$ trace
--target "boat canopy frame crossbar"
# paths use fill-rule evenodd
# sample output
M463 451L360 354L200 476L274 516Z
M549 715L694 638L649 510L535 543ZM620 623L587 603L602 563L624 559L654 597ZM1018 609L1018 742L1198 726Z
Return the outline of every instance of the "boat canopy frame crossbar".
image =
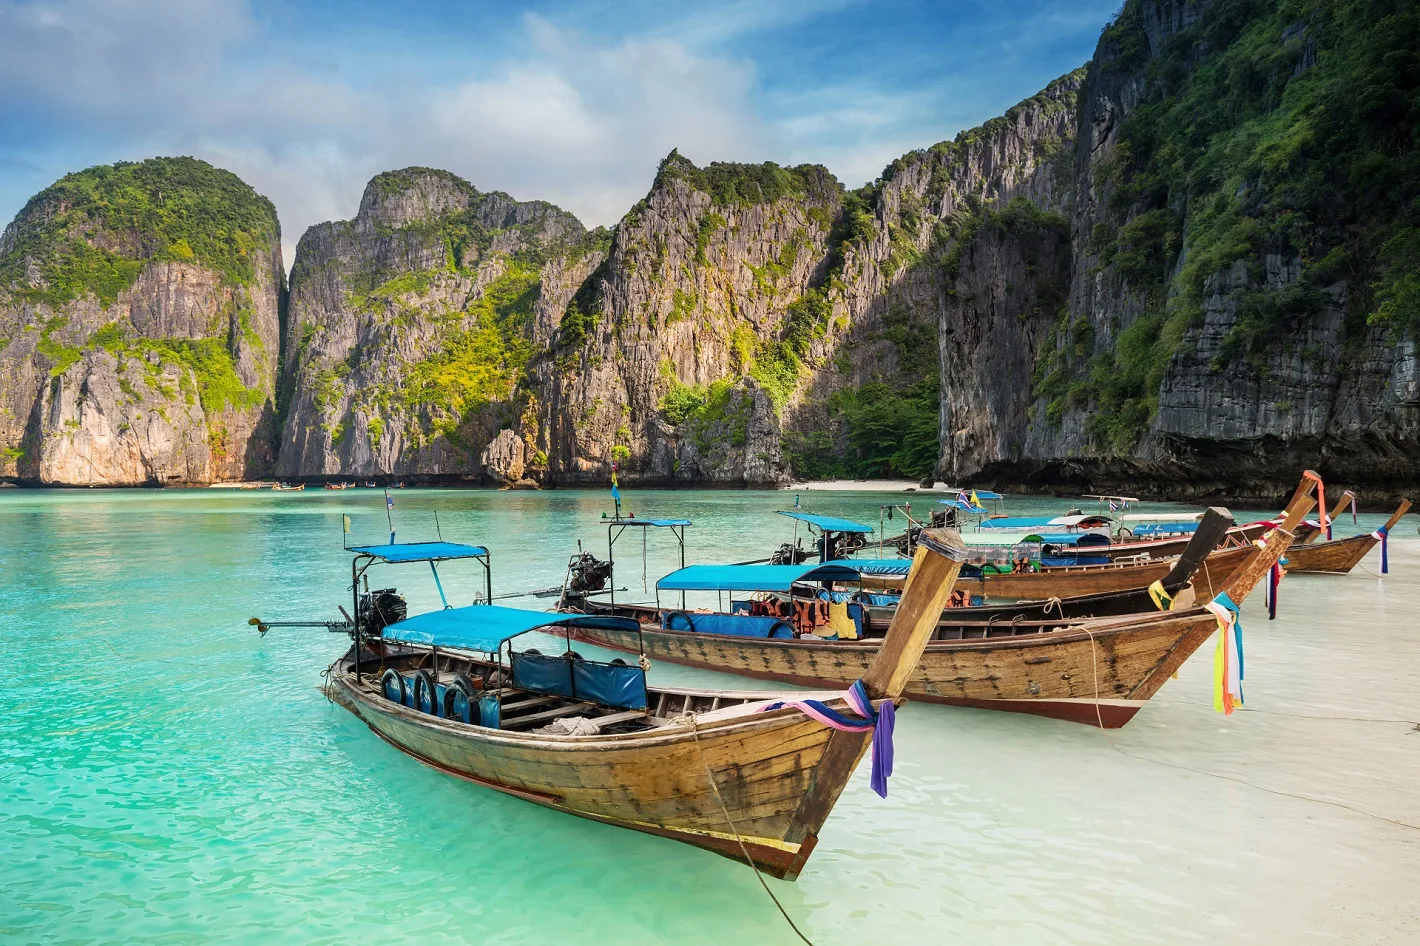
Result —
M608 563L610 567L609 579L610 589L610 605L614 610L616 585L614 547L616 542L628 528L639 527L643 538L643 578L645 577L646 557L646 530L650 528L668 528L678 542L680 567L685 568L685 528L694 524L689 519L647 519L617 516L619 517L603 519L608 531ZM684 594L682 591L681 604L685 606Z
M484 571L484 603L492 603L491 554L486 547L439 541L432 542L404 543L352 547L347 550L356 553L352 559L352 635L354 642L354 670L357 684L360 680L362 663L361 650L362 624L360 582L365 579L365 590L368 591L367 571L375 564L404 564L428 562L444 610L450 608L437 568L437 562L472 559L479 562Z

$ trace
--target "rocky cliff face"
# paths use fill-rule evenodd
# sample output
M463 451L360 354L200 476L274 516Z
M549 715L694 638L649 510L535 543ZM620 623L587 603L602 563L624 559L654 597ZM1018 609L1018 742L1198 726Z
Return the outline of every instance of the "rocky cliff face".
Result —
M36 484L127 485L206 482L257 477L270 470L282 274L278 221L272 206L233 175L192 159L182 158L100 167L69 175L32 199L0 238L0 475Z
M1310 6L1304 18L1275 4L1131 0L1103 35L1082 87L1067 184L1055 199L1026 194L1039 207L1068 217L1069 277L1054 283L1068 301L1051 327L1038 317L1034 336L1015 339L1035 371L1008 375L1015 409L975 428L954 420L963 406L999 400L1001 379L981 379L943 397L943 474L951 478L986 478L998 484L1124 486L1150 485L1161 494L1276 495L1303 465L1378 493L1403 491L1420 470L1420 411L1414 331L1420 320L1413 274L1420 263L1413 141L1393 124L1417 118L1417 69L1396 67L1404 37L1420 26L1415 11L1336 3ZM969 332L977 319L966 306L948 306L943 333ZM943 344L944 371L956 377L973 359L948 367L949 346ZM1006 272L1006 283L1020 286L1028 270L1018 265ZM1033 233L1014 241L1023 250Z
M627 481L768 484L784 481L790 475L781 445L782 413L798 393L808 353L836 331L816 294L827 275L830 236L844 196L840 184L821 167L714 165L703 171L674 153L663 164L649 196L619 224L609 252L578 289L562 313L550 349L534 364L529 381L537 406L535 425L527 429L537 450L548 455L547 477L559 482L604 482L616 458Z
M285 417L276 472L284 476L396 475L483 478L483 452L500 430L516 423L527 402L520 389L525 363L550 332L548 310L563 307L580 278L601 259L601 233L589 235L575 218L545 202L520 203L501 193L482 193L449 172L413 168L379 175L368 184L355 219L313 226L300 240L291 276L282 388Z
M1420 474L1420 126L1420 12L1398 0L1335 0L1297 5L1260 0L1127 0L1088 65L980 127L893 161L873 183L848 191L822 167L693 163L673 151L642 201L611 231L591 231L552 205L481 192L450 173L416 167L375 177L352 220L313 226L298 245L285 321L280 321L280 260L271 208L233 178L197 162L149 162L74 174L32 201L0 241L0 476L73 483L204 481L266 472L278 415L280 476L449 478L518 485L605 483L615 464L624 482L761 485L814 476L934 476L1000 486L1125 488L1166 495L1277 495L1304 464L1375 495L1405 490Z

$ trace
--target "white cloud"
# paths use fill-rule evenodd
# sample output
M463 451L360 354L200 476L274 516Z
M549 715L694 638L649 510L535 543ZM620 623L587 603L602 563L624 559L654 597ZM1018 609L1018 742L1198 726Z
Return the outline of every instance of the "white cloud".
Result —
M287 264L300 234L314 222L353 215L366 180L381 170L416 164L448 168L482 189L502 189L521 199L548 199L580 215L589 225L614 223L647 190L657 162L675 146L701 161L754 158L768 147L772 134L747 104L755 83L751 63L696 53L668 38L640 38L599 45L536 16L525 17L526 53L497 62L470 61L463 73L434 88L395 81L357 90L338 75L317 73L290 61L267 61L252 54L262 32L240 0L146 1L119 14L113 5L87 0L19 4L0 2L0 92L70 117L93 133L95 122L168 153L193 153L232 170L274 201L282 218Z
M749 34L800 30L825 8L807 0L732 0L688 14L645 0L653 12L631 29L619 4L569 7L557 20L525 15L515 31L455 59L452 42L431 51L384 35L353 52L338 38L293 36L255 17L244 0L0 0L0 185L0 214L13 213L33 191L85 163L167 154L194 154L234 171L275 202L282 219L287 266L297 239L314 222L352 216L366 180L379 171L412 165L446 167L483 189L556 202L592 225L613 223L647 191L658 160L675 147L700 164L716 160L826 163L850 187L872 178L893 158L983 118L931 73L942 57L904 51L876 80L849 73L825 83L797 72L784 88L762 89L753 62L720 51ZM995 22L975 34L943 38L988 58L1021 29ZM1070 0L1050 0L1037 15L1040 36L1077 24ZM972 82L1002 82L997 75L972 74Z

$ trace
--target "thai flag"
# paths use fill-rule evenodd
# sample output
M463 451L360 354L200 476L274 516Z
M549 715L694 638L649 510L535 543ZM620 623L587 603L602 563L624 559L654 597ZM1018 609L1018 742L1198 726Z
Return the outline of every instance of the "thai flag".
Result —
M971 505L969 496L967 494L964 490L960 490L957 497L958 501L964 505L969 506Z
M1118 510L1118 504L1113 500L1109 500L1109 508L1112 512Z

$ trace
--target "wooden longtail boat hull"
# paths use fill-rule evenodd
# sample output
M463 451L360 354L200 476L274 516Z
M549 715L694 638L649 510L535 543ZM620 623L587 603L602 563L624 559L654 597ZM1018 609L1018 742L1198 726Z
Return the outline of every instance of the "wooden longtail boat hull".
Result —
M1286 555L1288 572L1299 573L1346 574L1356 567L1379 542L1374 534L1364 534L1341 539L1293 545ZM1390 531L1411 508L1410 500L1404 500L1384 527Z
M674 839L740 860L744 857L706 776L708 766L742 841L760 869L784 880L796 877L817 841L816 830L807 830L798 815L832 735L850 738L854 766L868 747L867 733L837 733L793 710L780 710L720 723L705 720L694 733L689 723L631 734L574 737L528 736L434 718L379 697L344 673L332 675L336 698L392 745L437 769L496 790L575 815Z
M1140 563L1121 563L1053 568L1038 572L1016 573L959 579L956 588L989 598L1032 599L1064 598L1142 589L1169 574L1174 564L1170 559ZM1213 551L1207 556L1192 579L1196 591L1201 598L1211 598L1222 587L1222 583L1253 550L1251 545Z
M929 643L903 692L910 700L1007 710L1064 719L1115 728L1124 725L1182 663L1211 635L1217 623L1212 613L1200 608L1131 618L1128 622L1087 632L1069 624L1042 633ZM840 687L859 678L875 654L879 641L841 642L747 638L643 628L641 638L647 657L681 665L815 687ZM632 634L580 628L579 639L618 650L635 651L639 643Z
M1294 547L1287 553L1287 572L1302 573L1347 574L1379 543L1374 536L1368 534Z

